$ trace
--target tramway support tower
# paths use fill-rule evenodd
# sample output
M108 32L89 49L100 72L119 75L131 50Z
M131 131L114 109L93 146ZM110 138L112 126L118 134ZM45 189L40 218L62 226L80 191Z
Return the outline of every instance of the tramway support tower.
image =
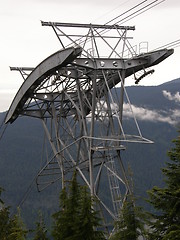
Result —
M126 174L121 157L121 152L125 150L127 142L142 143L151 143L151 141L143 137L131 107L130 101L125 88L125 79L134 74L136 83L148 74L153 72L151 67L161 62L173 53L173 49L163 49L152 52L142 52L138 53L130 44L131 37L127 33L134 31L135 27L131 26L86 24L47 22L41 22L43 26L50 26L54 31L61 46L61 49L44 60L35 68L29 68L25 67L19 68L12 67L11 70L18 70L23 77L24 81L13 101L6 116L5 123L12 123L20 116L25 116L39 118L44 128L47 140L47 148L51 150L44 158L44 164L36 179L38 190L41 191L56 181L60 180L62 189L67 184L68 180L72 177L72 172L76 169L80 178L82 183L88 186L92 195L96 197L99 201L98 207L102 210L102 214L104 221L104 225L108 227L108 221L112 223L112 219L116 219L119 213L126 195L130 190ZM129 106L129 109L132 113L137 131L136 135L130 133L125 131L124 126L123 110L124 98Z

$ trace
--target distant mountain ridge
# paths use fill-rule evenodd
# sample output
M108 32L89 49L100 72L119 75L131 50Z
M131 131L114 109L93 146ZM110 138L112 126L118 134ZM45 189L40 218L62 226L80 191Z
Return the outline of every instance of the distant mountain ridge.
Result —
M169 85L174 84L172 85L176 84L180 84L180 78L179 78L172 80L164 83L158 86L165 85Z
M179 107L180 100L179 102L174 102L173 105L168 98L163 95L163 91L167 91L171 93L171 94L175 94L180 91L180 79L176 79L169 82L167 82L157 86L135 86L127 87L127 91L130 97L132 104L134 104L140 106L144 106L149 107L152 109L169 109L170 107L173 109Z

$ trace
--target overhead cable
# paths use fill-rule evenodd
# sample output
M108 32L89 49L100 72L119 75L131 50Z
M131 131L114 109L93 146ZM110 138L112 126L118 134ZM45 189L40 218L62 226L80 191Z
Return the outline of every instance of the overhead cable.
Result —
M104 24L105 25L112 22L117 19L123 16L128 13L130 13L128 16L126 16L122 19L111 25L115 25L121 23L121 25L126 22L133 18L134 18L139 15L158 5L167 0L155 0L140 8L141 9L136 9L147 2L149 0L145 0L143 1L126 11L114 18ZM98 32L102 34L104 34L111 30L109 29L110 30L104 29ZM78 42L82 40L84 36L81 37L75 40L75 42ZM85 40L80 43L83 43L84 41L88 42L87 38L86 40ZM71 43L66 46L67 47L69 46L73 43ZM131 13L129 12L133 11L134 9L135 11ZM159 1L161 2L158 2Z
M23 204L32 190L33 186L33 185L35 182L37 175L36 175L31 182L23 196L17 206L19 208L21 208Z
M162 48L170 48L174 47L172 48L179 47L180 45L180 39L179 39L177 40L176 40L166 44L155 49L153 50L158 50Z
M129 12L138 7L144 3L148 1L146 0L144 1L143 1L133 7L126 11L116 17L105 23L105 25L110 23L115 20Z
M121 23L122 24L123 24L128 21L134 18L147 11L151 9L165 1L167 0L162 0L159 2L158 2L159 0L156 0L151 3L147 5L140 9L128 16L123 19L122 19L115 24ZM157 4L154 4L155 3Z
M95 22L105 16L111 13L115 10L116 10L127 3L131 1L132 0L128 0L124 2L115 7L115 8L110 10L97 18L92 21ZM111 21L111 20L110 19L110 21Z

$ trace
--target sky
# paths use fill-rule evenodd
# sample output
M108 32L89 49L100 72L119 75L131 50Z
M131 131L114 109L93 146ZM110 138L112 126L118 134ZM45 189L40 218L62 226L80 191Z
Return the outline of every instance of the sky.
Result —
M14 67L35 67L44 59L61 48L56 36L50 27L45 27L41 26L41 21L86 23L96 23L103 24L131 8L142 1L135 0L70 0L6 0L0 0L0 73L0 112L8 110L10 104L23 81L21 75L15 71L10 71L9 66ZM164 0L160 4L144 13L128 21L123 25L135 26L136 30L132 34L133 39L131 41L131 45L137 45L141 42L148 42L148 49L153 50L169 43L180 39L180 23L179 19L180 7L180 0ZM180 77L180 69L179 65L180 55L180 47L176 47L174 54L154 68L155 73L143 79L141 85L158 85L163 83ZM131 85L134 83L133 79L129 79L127 84ZM153 0L147 0L146 4L153 2Z

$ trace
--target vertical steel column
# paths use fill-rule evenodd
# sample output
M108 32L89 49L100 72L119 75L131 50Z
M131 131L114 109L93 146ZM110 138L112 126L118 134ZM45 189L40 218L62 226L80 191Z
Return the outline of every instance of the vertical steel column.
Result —
M127 70L122 70L120 74L121 80L121 86L120 101L120 113L119 111L120 117L120 121L122 127L122 120L123 114L123 110L124 96L124 89L125 75L125 71Z
M127 70L122 70L121 73L119 71L119 76L121 79L121 87L120 102L120 112L119 110L120 117L120 122L122 127L123 110L124 96L124 91L125 75L125 71ZM124 167L121 157L120 150L117 150L117 153L120 165L121 170L123 175L126 188L128 192L131 192L131 189L130 189L128 181ZM120 135L122 132L120 128L120 130Z
M95 115L96 99L96 71L94 71L93 81L92 90L93 90L92 93L92 108L91 119L90 136L89 149L90 147L89 152L89 166L90 180L90 184L91 190L90 188L91 194L93 197L95 193L94 185L93 168L93 153L92 148L93 144L93 140L92 138L94 134L94 127Z
M77 90L79 102L81 113L81 117L79 119L80 122L82 119L82 124L84 132L82 133L85 134L87 137L88 135L86 120L86 116L84 110L84 106L83 102L81 89L80 87L80 83L78 79L78 70L76 70L76 78ZM93 176L93 169L92 158L92 154L90 145L91 139L87 138L89 139L85 139L85 142L87 147L89 163L89 175L90 189L91 195L94 195L94 191Z
M55 132L56 139L58 152L60 152L61 148L59 138L58 122L58 120L56 114L56 110L54 104L54 102L51 103L52 111L52 120L54 120L54 124ZM59 155L60 165L61 172L62 176L62 190L65 186L64 175L64 169L63 164L62 153L61 155L57 154Z

